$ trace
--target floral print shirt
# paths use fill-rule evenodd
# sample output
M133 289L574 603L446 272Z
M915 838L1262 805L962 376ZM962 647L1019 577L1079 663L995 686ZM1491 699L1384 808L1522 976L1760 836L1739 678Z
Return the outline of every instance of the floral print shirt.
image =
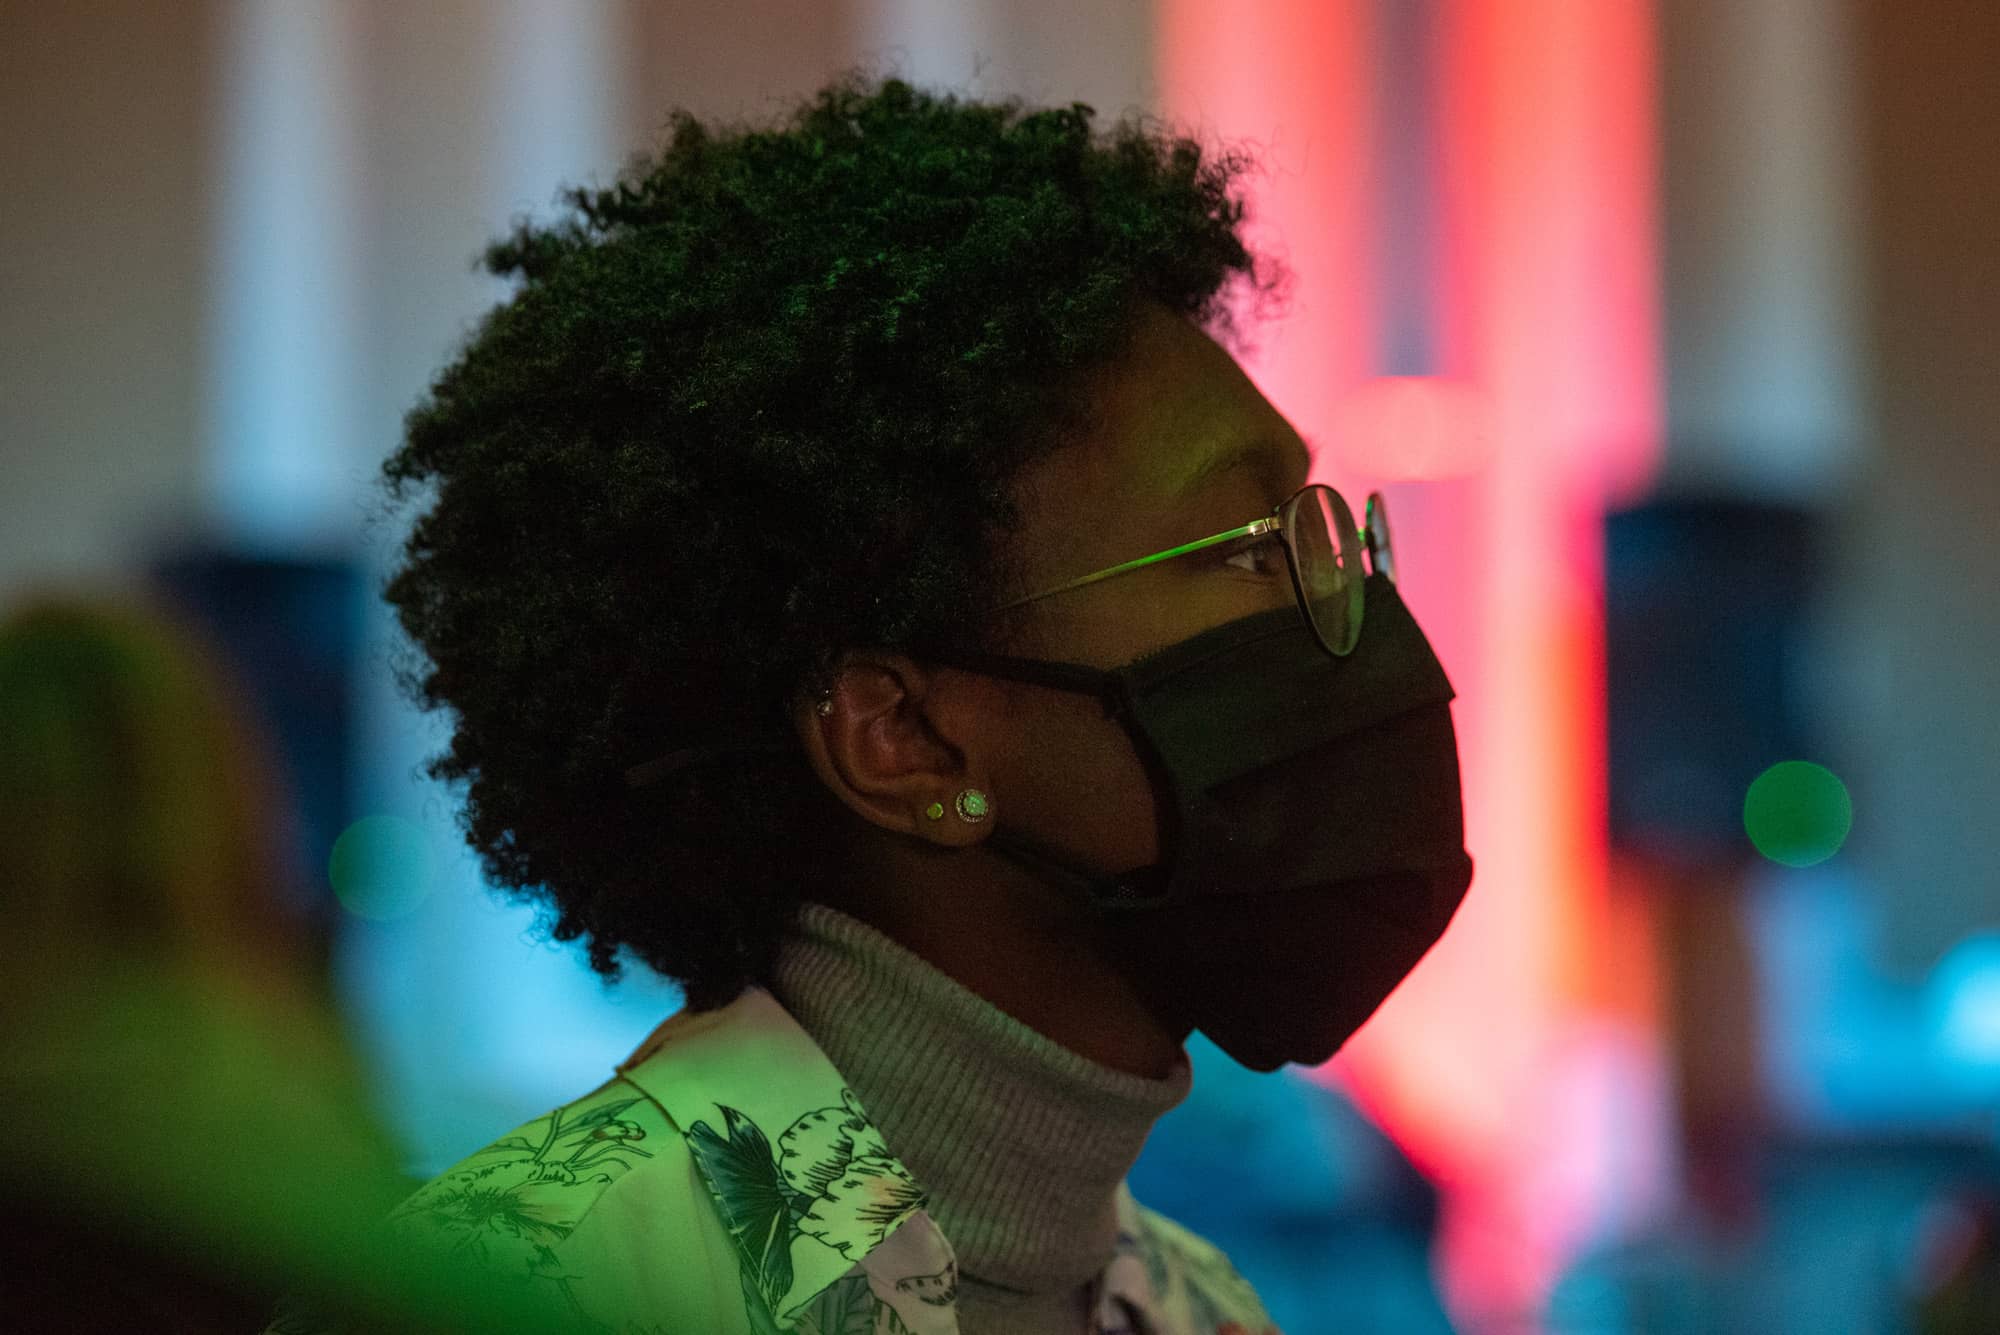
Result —
M701 1332L714 1335L956 1335L957 1263L950 1244L923 1208L927 1199L821 1050L768 990L753 986L720 1010L669 1017L598 1089L503 1136L426 1184L390 1215L397 1237L568 1309L581 1329L631 1335ZM1120 1185L1116 1249L1090 1292L1091 1335L1278 1335L1252 1289L1217 1248L1139 1203Z

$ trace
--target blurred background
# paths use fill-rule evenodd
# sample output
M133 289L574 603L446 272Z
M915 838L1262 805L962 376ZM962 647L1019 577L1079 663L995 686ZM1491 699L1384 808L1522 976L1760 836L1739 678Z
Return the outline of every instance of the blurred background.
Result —
M1252 1076L1196 1037L1194 1096L1161 1123L1131 1179L1136 1194L1228 1250L1286 1331L2000 1331L2000 430L2000 9L1979 0L665 0L3 0L0 31L0 618L48 597L141 606L193 643L270 757L271 896L302 974L351 1038L388 1175L417 1180L596 1082L681 999L639 968L613 990L484 888L454 828L455 801L419 772L445 735L395 694L396 635L375 593L399 536L374 516L375 470L427 380L503 288L472 260L519 213L548 217L563 183L603 183L683 105L703 118L766 118L852 63L971 95L1157 116L1259 156L1247 236L1298 272L1292 309L1256 331L1245 369L1322 453L1314 480L1389 495L1402 587L1454 680L1476 882L1449 936L1345 1052L1324 1068Z

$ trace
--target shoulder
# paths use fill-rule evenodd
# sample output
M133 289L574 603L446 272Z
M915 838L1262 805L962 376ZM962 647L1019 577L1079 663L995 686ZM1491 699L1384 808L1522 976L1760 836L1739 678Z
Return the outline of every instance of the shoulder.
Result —
M658 1324L726 1335L820 1320L828 1303L868 1310L878 1286L898 1303L930 1305L953 1272L949 1249L924 1212L925 1196L822 1052L767 991L751 987L725 1008L670 1016L598 1089L502 1136L426 1184L393 1212L390 1227L413 1248L560 1301L600 1329L643 1332Z
M391 1212L389 1226L397 1245L448 1276L455 1294L475 1286L483 1303L502 1291L528 1302L551 1302L583 1329L637 1333L660 1329L739 1335L797 1325L801 1330L848 1330L886 1304L912 1331L928 1331L949 1307L956 1261L924 1209L926 1195L889 1149L839 1073L769 993L753 987L718 1011L679 1013L661 1024L603 1086L501 1136L427 1183Z
M415 1240L444 1243L482 1258L527 1257L565 1241L612 1185L654 1160L677 1139L663 1115L626 1081L615 1077L592 1092L541 1115L469 1155L417 1190L389 1214L392 1229Z
M1123 1262L1132 1269L1128 1279L1134 1282L1143 1274L1143 1286L1135 1285L1134 1303L1147 1309L1156 1329L1177 1332L1198 1332L1202 1335L1279 1335L1255 1290L1220 1248L1172 1219L1137 1202L1126 1190L1120 1198L1120 1229L1114 1266Z
M495 1284L552 1305L586 1329L641 1331L651 1328L633 1314L648 1313L718 1321L743 1315L729 1244L695 1169L685 1139L658 1105L621 1076L530 1121L471 1154L420 1188L390 1213L387 1229L396 1242L466 1281Z

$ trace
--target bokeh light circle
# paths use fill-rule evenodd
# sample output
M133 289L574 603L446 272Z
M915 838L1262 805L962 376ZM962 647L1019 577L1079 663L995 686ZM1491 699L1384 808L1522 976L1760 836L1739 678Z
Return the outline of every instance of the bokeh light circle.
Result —
M341 904L350 912L370 920L387 921L406 916L420 904L431 889L432 871L430 843L424 829L412 821L392 815L371 815L353 823L336 839L329 862L328 877Z
M1852 804L1846 785L1827 768L1807 761L1783 761L1768 768L1748 787L1743 814L1745 831L1762 856L1789 867L1808 867L1833 857L1843 845L1852 825Z

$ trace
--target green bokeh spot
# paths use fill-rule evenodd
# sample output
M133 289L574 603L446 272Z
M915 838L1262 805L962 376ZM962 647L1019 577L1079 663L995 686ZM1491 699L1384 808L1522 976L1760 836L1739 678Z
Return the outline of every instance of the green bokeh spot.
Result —
M422 828L409 820L388 814L364 817L347 828L334 843L329 865L329 879L339 900L348 911L365 918L386 922L412 913L430 891L432 871L429 839Z
M1750 785L1746 795L1743 818L1746 832L1758 851L1772 861L1791 867L1805 867L1827 860L1840 850L1852 826L1852 804L1847 788L1839 778L1823 766L1803 761L1787 761L1771 766Z

